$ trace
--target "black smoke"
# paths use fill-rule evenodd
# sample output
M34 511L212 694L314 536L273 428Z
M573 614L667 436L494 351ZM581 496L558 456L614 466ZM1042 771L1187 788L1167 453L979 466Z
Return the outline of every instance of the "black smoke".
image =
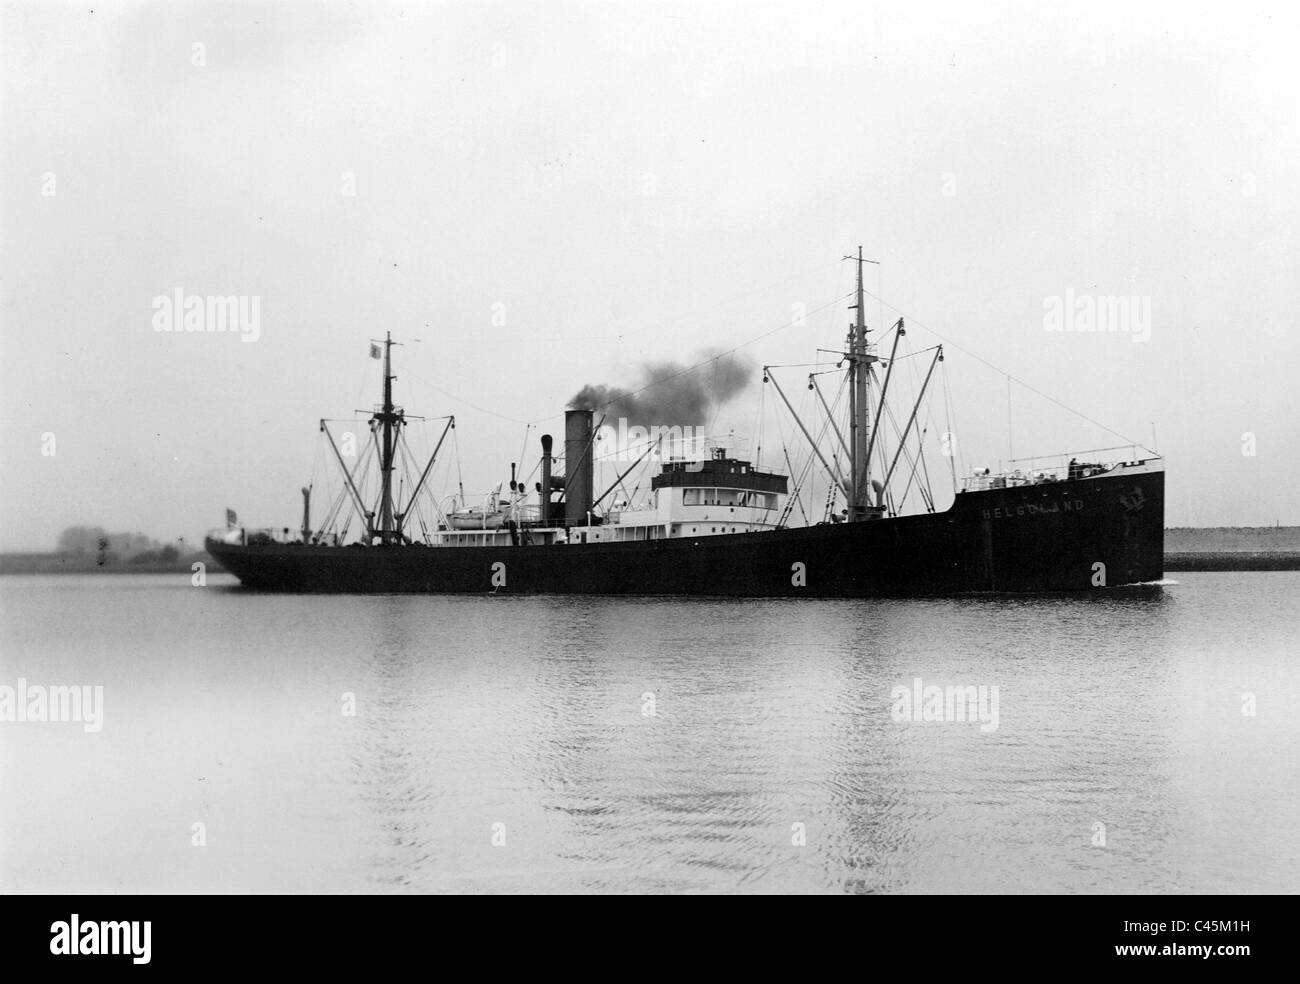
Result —
M612 419L627 418L629 426L696 426L708 423L715 409L745 390L757 374L755 360L737 353L714 355L706 350L691 363L647 362L640 367L640 378L636 385L626 388L597 384L586 384L569 402L569 408L599 411Z

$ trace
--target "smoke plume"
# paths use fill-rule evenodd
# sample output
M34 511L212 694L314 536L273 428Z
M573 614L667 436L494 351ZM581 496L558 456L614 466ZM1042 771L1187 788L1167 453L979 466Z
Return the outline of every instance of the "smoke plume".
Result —
M756 364L752 358L736 353L720 355L705 350L692 363L648 362L641 366L639 383L629 388L592 384L585 385L569 402L570 409L598 410L612 419L626 417L629 425L696 426L708 423L714 410L746 389L756 374Z

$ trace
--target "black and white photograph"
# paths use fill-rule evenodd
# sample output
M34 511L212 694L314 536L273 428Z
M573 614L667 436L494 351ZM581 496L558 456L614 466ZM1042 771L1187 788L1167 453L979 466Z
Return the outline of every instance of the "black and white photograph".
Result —
M472 895L1277 896L1300 891L1300 434L1295 377L1300 365L1300 14L1293 4L597 0L421 2L318 0L3 0L0 15L0 893L65 913L23 946L79 968L150 963L150 922L114 922L111 898ZM1175 957L1249 967L1250 931L1232 905L1134 905L1088 939L1115 967Z

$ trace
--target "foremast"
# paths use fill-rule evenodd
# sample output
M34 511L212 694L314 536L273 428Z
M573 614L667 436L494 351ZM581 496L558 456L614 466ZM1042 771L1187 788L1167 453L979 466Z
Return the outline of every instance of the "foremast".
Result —
M381 449L381 490L378 527L372 525L370 532L371 538L378 537L386 544L400 539L400 532L395 525L392 492L392 479L396 446L397 429L404 423L403 411L393 406L392 395L391 348L394 343L391 337L391 332L387 332L384 343L383 364L383 407L373 415L372 420L382 430Z
M907 424L898 435L898 446L888 464L879 437L899 342L906 333L902 316L886 333L894 336L887 361L874 354L865 317L864 264L879 262L864 258L861 245L856 256L843 257L857 263L855 303L848 307L856 314L836 368L847 366L845 381L849 403L848 440L844 436L829 405L816 382L817 371L809 374L808 389L814 390L841 451L849 459L846 475L837 453L828 459L771 372L772 366L764 366L763 382L771 383L831 481L833 491L828 497L828 514L836 493L842 493L847 504L843 519L850 522L879 519L896 511L889 497L890 481L917 419L917 415L935 367L942 359L942 344L932 348L935 353L915 400ZM874 366L878 361L886 368L872 414ZM873 452L881 453L882 479L873 479L871 467ZM923 452L918 438L917 455L907 455L914 476ZM933 511L926 492L927 508Z
M872 351L867 339L868 331L865 318L864 264L872 261L864 259L860 245L856 257L845 257L856 260L857 268L855 303L849 307L855 311L855 319L850 328L846 357L848 364L850 407L850 479L848 485L849 521L868 519L871 508L870 461L870 445L869 382L872 364L880 360Z

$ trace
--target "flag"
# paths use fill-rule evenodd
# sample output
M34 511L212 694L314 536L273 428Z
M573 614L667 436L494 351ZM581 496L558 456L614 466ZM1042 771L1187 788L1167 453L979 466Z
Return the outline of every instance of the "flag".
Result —
M380 359L382 356L382 352L380 346L376 343L372 342L370 345L370 357L374 359Z
M228 508L226 510L226 520L228 527L236 525L238 523L236 512Z

